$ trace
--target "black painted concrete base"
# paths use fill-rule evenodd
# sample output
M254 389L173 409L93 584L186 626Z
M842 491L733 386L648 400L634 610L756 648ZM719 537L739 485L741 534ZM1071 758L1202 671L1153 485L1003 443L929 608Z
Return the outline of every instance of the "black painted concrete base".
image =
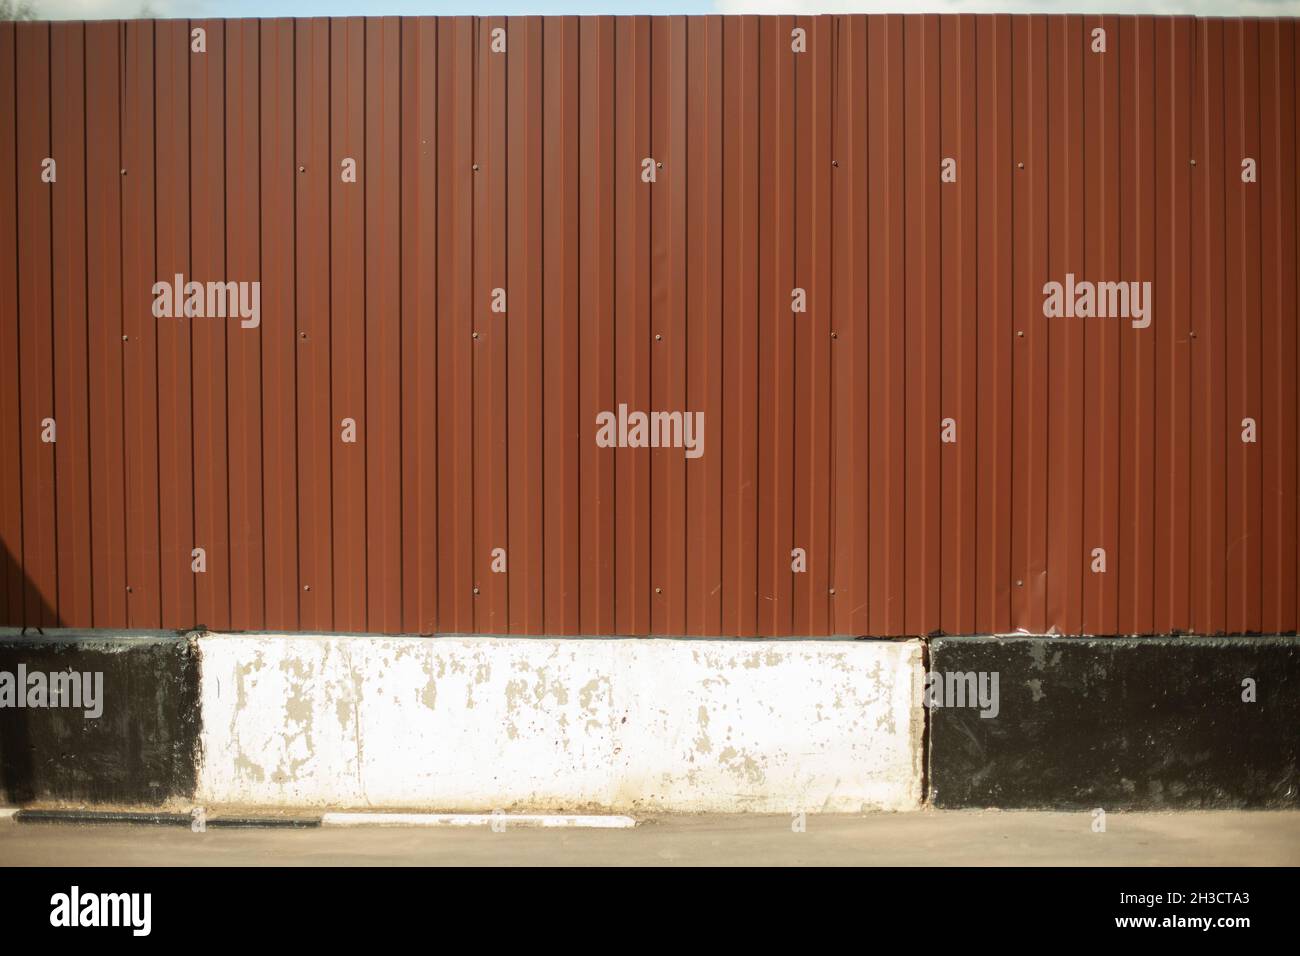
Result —
M90 718L82 707L18 706L10 699L0 706L0 802L15 806L38 802L158 806L175 797L187 798L194 792L197 775L200 721L198 651L195 641L174 634L110 635L59 631L43 637L6 632L0 636L0 695L6 682L13 688L20 673L25 675L29 694L35 685L32 675L77 672L87 681L102 673L102 714Z
M981 717L981 707L932 707L929 714L928 801L939 807L1158 809L1223 808L1294 808L1300 806L1300 638L1259 636L1234 638L1185 637L1092 639L1028 637L937 638L930 645L931 674L999 674L997 716Z

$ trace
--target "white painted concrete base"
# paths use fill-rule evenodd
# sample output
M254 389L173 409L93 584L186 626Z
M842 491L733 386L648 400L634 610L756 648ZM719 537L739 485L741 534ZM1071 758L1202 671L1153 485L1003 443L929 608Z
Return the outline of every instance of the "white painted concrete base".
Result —
M201 636L202 757L197 800L210 804L401 808L468 811L521 810L840 812L914 809L920 802L922 712L912 690L922 664L917 642L645 640L462 637L416 638L279 635Z
M321 826L334 827L489 827L500 829L520 827L537 828L570 828L615 829L635 828L637 822L634 818L622 815L540 814L461 814L389 813L347 811L324 813L321 818Z

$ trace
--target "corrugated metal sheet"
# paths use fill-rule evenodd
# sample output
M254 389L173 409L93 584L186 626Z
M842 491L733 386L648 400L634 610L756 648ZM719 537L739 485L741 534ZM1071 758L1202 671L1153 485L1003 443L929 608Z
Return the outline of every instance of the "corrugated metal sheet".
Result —
M333 631L791 635L1043 632L1293 631L1297 626L1297 22L1065 16L829 16L705 18L456 18L0 24L0 624ZM153 318L151 284L178 274L197 281L260 281L261 321ZM1044 283L1070 273L1084 281L1152 281L1152 322L1043 316ZM597 447L596 415L627 408L704 413L705 451Z

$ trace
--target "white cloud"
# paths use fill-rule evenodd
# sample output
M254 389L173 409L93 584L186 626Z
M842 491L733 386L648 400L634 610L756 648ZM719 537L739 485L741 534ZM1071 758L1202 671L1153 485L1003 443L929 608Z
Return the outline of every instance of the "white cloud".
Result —
M1300 14L1300 0L714 0L717 12L727 14L749 13L758 14L792 13L796 14L841 13L1103 13L1126 14L1189 14L1203 16L1294 16Z
M1031 13L1190 14L1204 16L1300 16L1300 0L713 0L716 11L723 14L914 13ZM118 19L138 16L145 7L156 17L200 17L337 14L345 11L336 0L324 0L278 4L274 10L261 10L244 2L221 0L33 0L39 19ZM599 10L599 0L594 4L587 2L577 4L583 13ZM554 12L564 12L565 0L557 0ZM364 12L365 0L358 0L356 13ZM491 2L481 12L490 12Z
M53 20L95 20L132 18L139 15L142 9L146 7L157 17L167 17L172 6L172 0L32 0L38 18Z

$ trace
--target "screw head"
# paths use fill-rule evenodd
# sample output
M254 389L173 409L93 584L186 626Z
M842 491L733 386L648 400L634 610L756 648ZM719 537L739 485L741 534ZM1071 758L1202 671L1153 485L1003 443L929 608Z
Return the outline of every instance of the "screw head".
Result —
M133 589L131 585L127 585L125 589L127 593L133 593Z
M661 341L663 337L662 334L657 333L655 336L655 340L657 341Z
M1026 167L1025 166L1024 162L1018 162L1017 164L1017 168L1019 169L1023 169Z
M1195 331L1191 331L1189 334L1190 338L1194 339L1197 337L1197 333Z
M836 591L835 587L830 587L827 592L831 595L835 595Z
M472 593L477 596L480 592L480 589L477 585L472 588Z
M663 588L661 587L656 587L655 590L656 594L662 594L663 592Z
M1018 338L1019 337L1023 338L1024 336L1024 331L1022 330L1017 330L1016 334Z
M1193 158L1193 159L1190 160L1190 165L1192 166L1196 166L1197 164L1197 160Z
M472 170L476 172L480 170L479 164L475 163L473 164L472 165Z
M662 169L663 167L663 163L661 162L657 162L656 164L657 168Z
M124 176L127 174L127 170L125 168L121 168L120 171L120 175Z
M304 330L299 332L300 339L306 340L308 337L308 333Z
M300 165L297 170L301 173L303 173L306 171L306 167L304 165Z
M121 338L123 342L127 342L129 340L129 336L124 334Z
M480 334L476 331L472 331L472 338L474 339L478 339L479 335Z
M303 586L303 591L306 592L310 592L312 587L308 584Z
M830 336L833 339L837 339L839 334L835 331L831 331Z
M1023 580L1018 579L1015 583L1017 587L1023 587Z
M839 165L837 160L833 160L832 162L832 166L837 168Z

